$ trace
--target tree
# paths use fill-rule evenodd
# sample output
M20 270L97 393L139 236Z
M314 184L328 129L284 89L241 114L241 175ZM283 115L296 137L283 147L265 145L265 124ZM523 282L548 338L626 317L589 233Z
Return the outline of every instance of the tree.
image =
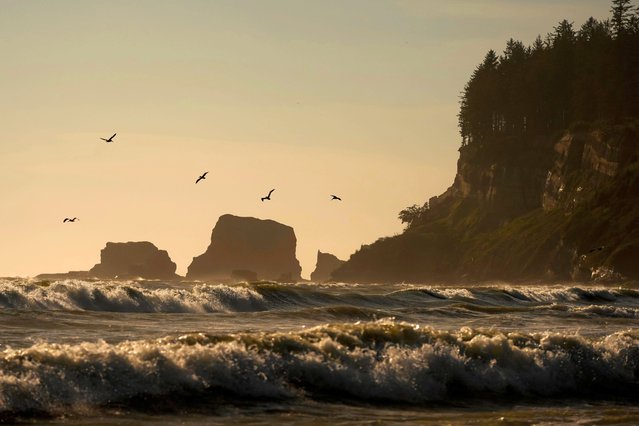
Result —
M605 24L600 22L596 18L590 17L582 26L578 32L577 37L578 42L584 42L586 43L595 41L595 40L604 38L609 36L608 29Z
M558 26L553 28L555 31L553 35L553 45L562 47L572 45L575 40L575 33L573 29L573 23L568 21L564 19L564 20L560 22Z
M616 39L623 35L627 28L628 28L631 21L632 13L634 7L631 4L631 0L612 0L612 6L610 10L612 14L611 23Z
M428 205L420 206L416 204L406 208L399 213L399 218L402 223L406 223L408 228L409 228L417 223L423 218L425 214L428 209Z
M540 35L538 35L530 48L531 54L535 55L541 53L545 49L545 45Z

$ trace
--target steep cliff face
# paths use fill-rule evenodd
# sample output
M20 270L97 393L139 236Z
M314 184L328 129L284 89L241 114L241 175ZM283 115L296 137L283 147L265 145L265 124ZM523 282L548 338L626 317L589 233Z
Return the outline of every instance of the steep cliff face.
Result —
M226 280L239 277L238 271L246 271L241 277L248 276L260 279L284 281L300 281L301 267L295 256L296 246L296 238L293 228L271 220L265 220L249 217L239 217L227 214L220 217L212 232L211 243L204 254L196 257L188 268L187 277L191 279L215 279Z
M542 202L544 210L548 211L559 208L572 209L586 200L592 195L593 191L612 184L622 168L626 166L633 161L633 153L636 157L636 143L631 132L619 132L606 135L601 129L589 130L581 129L581 131L567 133L554 145L554 163L548 172L544 188Z
M552 161L552 154L549 153L550 143L544 139L521 141L507 139L499 141L487 142L477 146L466 146L460 149L457 174L453 185L443 197L450 196L457 199L473 200L481 204L483 208L503 218L511 218L541 206L541 194L544 184L545 174Z
M508 279L607 279L611 277L639 279L639 268L633 260L639 258L639 178L639 122L629 121L621 124L578 125L555 137L521 140L504 139L461 148L455 182L445 193L428 201L421 216L402 235L381 239L356 251L346 263L333 273L335 280L379 282L406 281Z
M122 279L139 277L147 279L175 279L180 277L175 274L176 265L170 258L167 251L158 249L155 245L149 242L134 242L118 243L108 242L105 247L101 252L101 262L93 267L88 274L90 276L109 279L118 278Z
M346 262L339 259L335 256L329 253L324 253L318 250L317 257L317 261L315 270L311 274L311 280L314 282L322 282L330 280L332 277L332 273L343 264Z

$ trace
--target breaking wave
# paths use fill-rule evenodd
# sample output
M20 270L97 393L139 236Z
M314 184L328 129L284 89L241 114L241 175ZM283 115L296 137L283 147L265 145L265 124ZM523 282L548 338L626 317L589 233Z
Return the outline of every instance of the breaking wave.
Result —
M115 406L144 411L150 400L170 401L177 410L204 400L209 407L222 396L243 401L262 399L335 398L413 404L468 399L523 398L543 398L583 397L593 399L621 396L634 401L639 397L639 331L623 331L596 338L585 337L577 334L506 332L494 330L464 328L454 331L446 331L393 321L327 325L289 333L189 334L152 340L128 341L112 344L101 342L74 344L39 343L25 349L7 349L0 353L0 419L13 416L52 415L75 410Z
M188 284L168 286L155 283L105 281L92 282L69 280L49 282L0 280L0 308L24 310L68 310L151 313L157 312L174 313L238 312L309 308L323 308L343 314L351 307L363 310L388 309L418 309L426 307L442 314L470 312L494 313L544 309L551 311L566 311L581 315L639 318L639 291L634 289L594 287L472 287L466 288L444 287L413 287L384 294L382 286L379 293L357 293L357 287L346 289L340 286L328 287L270 283L239 284L235 285Z
M161 288L145 286L141 284L123 282L90 282L68 280L55 282L16 283L8 281L0 282L0 307L5 308L27 310L72 310L150 313L154 312L177 313L199 313L227 311L259 311L269 309L264 299L257 291L245 286L208 285L204 284L182 288Z

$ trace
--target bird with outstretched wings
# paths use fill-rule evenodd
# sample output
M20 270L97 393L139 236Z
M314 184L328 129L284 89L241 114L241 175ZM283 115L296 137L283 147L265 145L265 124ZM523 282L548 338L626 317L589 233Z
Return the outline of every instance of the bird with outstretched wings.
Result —
M268 194L267 196L263 197L261 197L261 201L268 200L272 199L270 197L272 193L275 189L271 189Z
M99 138L102 140L108 143L113 142L113 138L115 137L117 133L114 133L112 136L107 139L103 138Z
M197 184L199 181L205 179L207 174L208 174L208 170L207 172L205 172L200 176L197 178L195 183Z

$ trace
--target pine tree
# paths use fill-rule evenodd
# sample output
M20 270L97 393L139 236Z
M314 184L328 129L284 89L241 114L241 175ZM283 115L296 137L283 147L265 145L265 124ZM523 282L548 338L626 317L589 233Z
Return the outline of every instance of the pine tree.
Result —
M633 8L635 8L631 4L631 0L612 0L612 5L611 10L612 14L611 23L616 39L623 35L628 28L631 20Z

